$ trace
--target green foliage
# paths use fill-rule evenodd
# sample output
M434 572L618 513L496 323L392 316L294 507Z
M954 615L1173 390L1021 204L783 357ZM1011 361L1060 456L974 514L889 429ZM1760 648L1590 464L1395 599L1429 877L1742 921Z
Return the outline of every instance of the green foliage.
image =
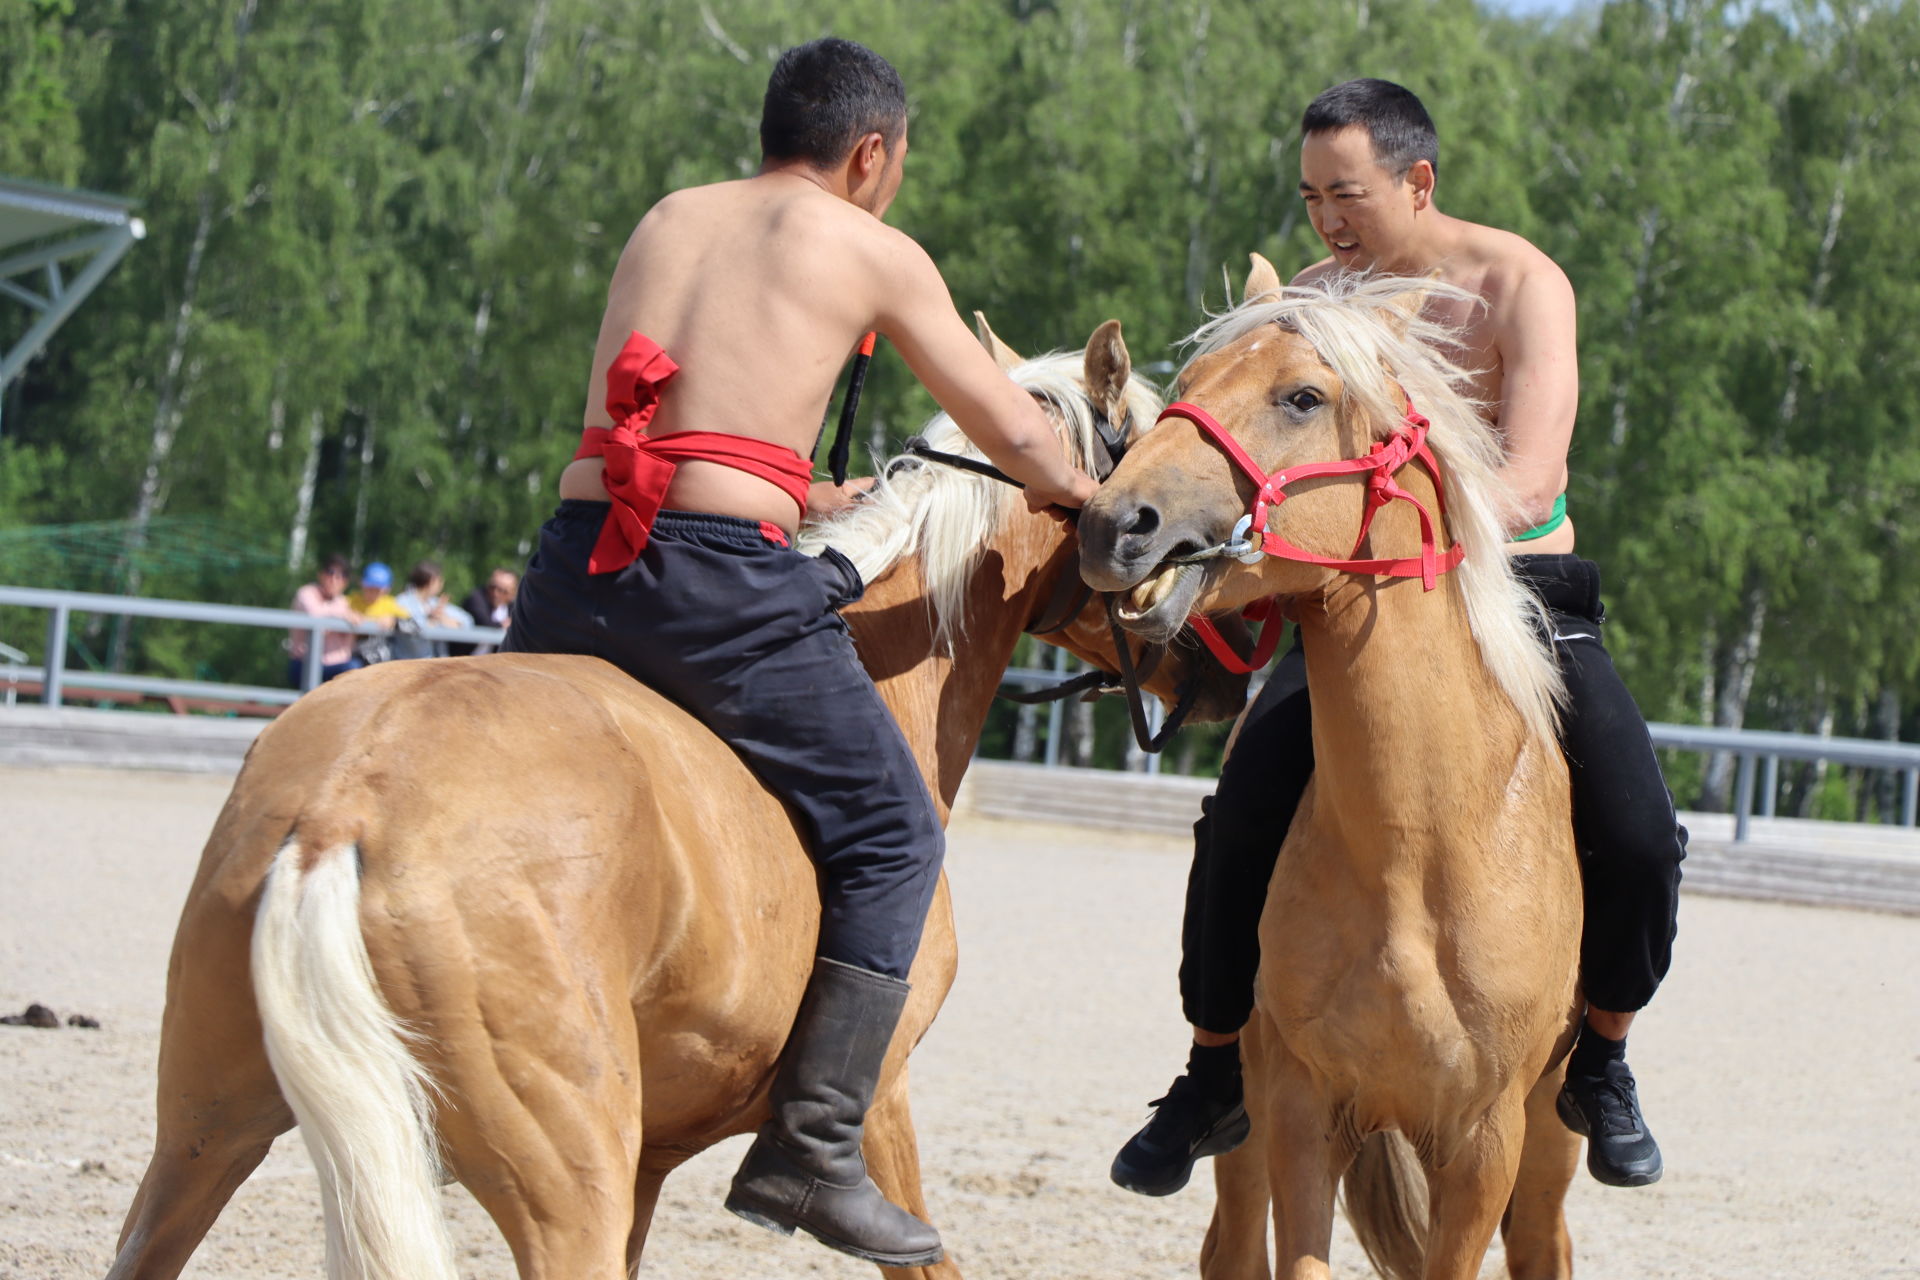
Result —
M1567 269L1581 300L1583 398L1569 495L1583 550L1606 568L1614 648L1649 716L1869 731L1868 706L1912 706L1920 671L1920 520L1920 294L1905 271L1905 212L1920 202L1920 98L1909 90L1920 49L1920 3L1740 5L1724 0L1611 0L1559 22L1510 20L1466 0L1050 0L706 0L318 0L296 7L241 0L0 0L0 171L134 196L151 232L13 392L0 446L0 528L134 519L105 565L60 583L279 604L320 554L444 562L453 591L525 555L574 440L588 349L612 265L637 217L672 187L752 172L760 92L779 49L830 30L866 41L899 65L914 101L908 180L891 219L929 246L965 312L979 307L1023 351L1077 346L1100 320L1120 316L1139 364L1166 361L1258 249L1290 273L1321 255L1296 195L1298 112L1326 84L1362 73L1401 80L1423 94L1441 125L1441 206L1531 237ZM136 631L143 668L275 680L273 643ZM167 517L200 518L259 553L246 567L190 573L140 557ZM883 449L913 431L932 407L898 361L883 355L870 376L864 417ZM1094 725L1103 758L1117 758L1125 717L1103 707ZM1191 761L1209 768L1220 740L1201 735Z

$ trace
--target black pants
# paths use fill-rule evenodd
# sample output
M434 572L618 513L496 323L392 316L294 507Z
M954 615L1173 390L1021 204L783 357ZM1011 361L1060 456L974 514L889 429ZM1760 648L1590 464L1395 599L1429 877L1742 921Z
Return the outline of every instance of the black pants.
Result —
M761 781L797 813L822 878L823 911L819 955L865 969L904 979L916 953L943 859L944 839L932 798L901 731L860 662L838 609L858 599L864 587L851 563L832 549L815 559L769 541L755 521L663 510L639 559L619 571L590 576L586 564L610 505L567 500L546 525L520 585L503 651L587 654L604 658L687 709L736 750Z
M1602 645L1598 568L1574 555L1515 556L1515 569L1549 608L1554 626L1554 647L1569 695L1560 741L1570 769L1574 827L1583 876L1585 913L1581 958L1586 997L1593 1006L1625 1013L1648 1004L1669 966L1685 840L1640 713ZM1186 900L1180 980L1186 1016L1195 1026L1222 1034L1237 1032L1251 1014L1259 955L1257 929L1280 848L1314 767L1305 659L1297 633L1246 717L1213 796L1204 801Z

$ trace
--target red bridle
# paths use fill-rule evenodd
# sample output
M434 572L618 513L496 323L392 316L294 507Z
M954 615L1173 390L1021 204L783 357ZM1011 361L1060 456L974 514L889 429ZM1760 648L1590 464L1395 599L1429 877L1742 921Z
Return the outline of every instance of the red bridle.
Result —
M1374 445L1364 457L1307 464L1268 476L1217 419L1200 407L1185 401L1168 404L1157 421L1177 416L1193 423L1254 481L1255 493L1248 510L1235 527L1232 546L1258 530L1258 538L1240 558L1248 564L1265 555L1357 573L1391 577L1421 577L1424 591L1435 589L1437 576L1458 566L1466 552L1457 540L1445 553L1437 550L1433 517L1418 499L1394 480L1395 473L1415 459L1424 463L1434 479L1438 512L1445 517L1444 489L1440 465L1425 441L1430 421L1416 411L1409 398L1402 429ZM1313 477L1360 474L1367 475L1368 495L1352 557L1343 559L1322 556L1299 547L1266 528L1270 511L1286 500L1285 486ZM1377 510L1395 500L1406 500L1417 509L1423 538L1418 557L1357 559ZM1274 600L1268 598L1247 607L1242 616L1265 623L1251 662L1240 659L1207 619L1197 616L1189 621L1215 657L1230 670L1248 673L1267 664L1277 646L1280 630L1273 615Z

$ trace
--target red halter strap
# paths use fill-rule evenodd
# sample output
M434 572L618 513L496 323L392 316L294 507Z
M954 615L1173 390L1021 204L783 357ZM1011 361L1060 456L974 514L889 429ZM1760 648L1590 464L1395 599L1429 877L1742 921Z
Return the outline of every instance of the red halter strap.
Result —
M1424 591L1435 589L1438 575L1459 566L1466 552L1457 540L1445 553L1437 551L1433 518L1424 505L1393 479L1398 470L1416 459L1424 463L1436 482L1436 504L1442 519L1446 515L1440 465L1425 441L1430 422L1408 402L1402 430L1375 444L1364 457L1303 465L1269 476L1209 412L1187 401L1168 404L1158 420L1177 417L1191 421L1227 455L1257 486L1247 516L1250 530L1258 535L1257 553L1346 571L1392 577L1421 577ZM1368 496L1352 556L1357 557L1377 510L1393 500L1406 500L1418 510L1422 535L1421 553L1415 558L1327 558L1299 547L1267 529L1269 513L1287 498L1285 486L1312 477L1367 473ZM1198 616L1190 622L1214 656L1231 671L1248 672L1265 665L1276 649L1280 630L1270 599L1248 606L1243 616L1266 622L1251 663L1239 659L1207 619Z

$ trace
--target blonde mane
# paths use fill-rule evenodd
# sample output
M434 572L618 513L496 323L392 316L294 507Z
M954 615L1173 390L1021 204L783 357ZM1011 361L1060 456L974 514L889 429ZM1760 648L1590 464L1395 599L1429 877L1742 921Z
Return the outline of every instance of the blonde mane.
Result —
M1219 350L1260 326L1276 323L1302 336L1343 381L1345 407L1364 414L1382 439L1402 421L1404 392L1431 422L1428 439L1445 476L1446 523L1467 554L1455 574L1463 594L1472 631L1487 669L1513 702L1530 731L1552 743L1564 690L1556 663L1543 638L1547 633L1543 605L1516 577L1505 549L1515 503L1498 476L1505 458L1501 442L1470 393L1470 375L1443 353L1460 338L1456 329L1428 318L1418 304L1425 296L1477 301L1474 294L1424 278L1341 273L1313 286L1284 288L1220 315L1189 336L1200 355Z
M886 464L870 494L835 517L801 530L799 549L813 554L830 545L849 558L869 584L904 560L917 557L925 583L925 596L940 651L949 653L962 632L966 584L1006 517L1021 501L1017 489L990 478L902 453ZM1009 372L1013 381L1041 400L1065 437L1074 463L1091 474L1099 449L1094 410L1085 388L1083 353L1052 353L1026 361ZM1127 397L1132 439L1152 426L1163 404L1157 392L1141 378L1129 378ZM933 449L987 460L947 414L937 414L921 432Z

